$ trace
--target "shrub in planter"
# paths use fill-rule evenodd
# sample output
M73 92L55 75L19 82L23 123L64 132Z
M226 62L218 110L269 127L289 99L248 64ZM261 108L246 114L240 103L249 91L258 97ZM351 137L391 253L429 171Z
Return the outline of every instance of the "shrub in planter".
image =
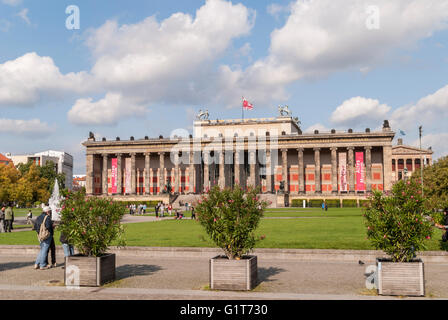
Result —
M414 268L411 262L419 262L415 259L417 251L426 249L425 241L431 237L432 230L429 213L424 206L424 200L421 194L420 185L414 181L399 181L393 187L390 195L386 195L381 192L374 191L370 198L370 202L364 210L365 212L364 216L367 229L367 237L372 242L376 249L382 250L390 256L390 262L399 263L400 268ZM398 294L399 290L397 286L401 284L405 287L409 285L410 280L406 278L406 272L402 270L401 274L405 276L402 280L397 277L398 272L389 278L391 289L386 288L386 292L393 294ZM414 264L417 268L421 268L421 271L416 271L412 274L420 274L423 278L423 267L415 263ZM379 278L387 279L387 275L381 273L381 267L379 264ZM413 282L420 287L425 282L421 279ZM417 292L417 289L412 289L407 288L404 292ZM382 290L380 281L380 292Z
M61 213L61 224L59 228L61 232L65 235L69 243L78 249L79 255L66 258L66 271L72 262L77 264L76 268L80 269L80 278L84 276L90 279L81 279L81 285L100 285L115 278L115 255L106 254L107 249L113 241L117 241L119 247L125 245L123 237L124 231L120 223L120 221L125 212L125 207L120 203L106 198L86 197L84 190L76 193L69 193L62 204ZM107 263L107 266L99 266L102 262ZM95 270L100 272L98 273L93 274ZM83 273L83 267L87 270ZM88 257L82 260L81 257Z
M245 255L254 248L257 240L254 232L257 227L267 205L265 201L260 201L257 195L260 189L250 189L246 192L238 186L232 190L228 189L221 190L218 186L213 188L199 200L196 206L196 213L199 221L215 244L224 251L225 256L220 256L213 258L210 262L210 286L212 289L249 290L255 286L257 277L256 257ZM232 277L224 270L228 270L223 264L228 265L232 270Z

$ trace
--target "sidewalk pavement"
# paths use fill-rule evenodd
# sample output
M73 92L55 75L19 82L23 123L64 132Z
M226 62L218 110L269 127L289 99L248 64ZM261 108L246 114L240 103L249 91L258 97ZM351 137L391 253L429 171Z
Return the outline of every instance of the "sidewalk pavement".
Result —
M321 255L311 259L275 258L263 251L258 255L258 286L250 292L207 291L209 283L209 259L217 254L210 248L198 251L198 248L175 248L171 251L183 254L169 256L162 253L170 251L162 248L142 248L138 250L117 251L116 281L99 288L82 288L78 290L68 289L63 286L64 272L61 266L47 270L33 270L36 255L21 249L14 254L0 254L0 299L58 299L83 300L109 299L192 300L240 300L285 299L302 300L324 300L419 299L448 299L448 288L445 275L448 271L448 262L425 262L426 298L405 298L376 296L375 292L366 289L364 274L368 265L373 264L366 261L362 264L355 260L331 260L327 259L332 250L309 250ZM63 256L59 248L57 254L58 262L62 262ZM151 255L141 254L152 251Z

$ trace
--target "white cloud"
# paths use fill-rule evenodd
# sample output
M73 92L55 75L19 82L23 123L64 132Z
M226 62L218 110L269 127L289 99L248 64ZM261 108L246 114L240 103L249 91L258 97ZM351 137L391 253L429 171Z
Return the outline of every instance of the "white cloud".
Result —
M48 126L48 124L39 120L40 119L24 120L8 119L0 118L0 133L5 133L15 135L22 135L34 137L39 136L45 136L53 132L54 130Z
M8 5L12 6L16 6L22 3L22 0L1 0L2 3Z
M78 99L68 114L69 121L75 124L84 125L115 125L121 117L136 116L145 114L145 108L136 104L117 93L109 93L102 99L95 102L92 98L82 99Z
M31 106L38 102L43 95L57 96L68 92L73 93L80 93L88 91L90 87L87 74L85 72L75 73L61 74L59 70L55 65L53 60L49 57L41 57L33 52L13 60L8 61L0 65L0 106L4 105L8 106L13 105Z
M446 120L448 117L448 85L433 93L422 98L413 105L402 106L394 111L391 116L391 124L401 128L402 129L408 129L417 127L419 125L428 125L433 126L435 122L441 121L445 122L444 125L446 125Z
M31 25L31 22L28 16L28 12L29 12L28 8L26 8L22 10L16 15L18 16L22 19L29 25Z
M448 141L448 132L443 133L429 134L424 134L422 137L422 148L425 149L431 147L434 152L433 156L433 160L435 160L442 156L448 155L448 144L445 142ZM418 138L410 144L416 147L420 147L420 142Z
M346 126L346 125L355 127L372 126L377 126L381 124L381 121L387 119L388 114L391 109L391 107L385 104L381 104L378 100L361 97L357 96L345 101L335 109L331 116L330 121L336 125L341 126Z
M317 123L312 125L303 131L305 132L303 133L314 133L315 130L318 130L320 132L330 132L330 128L329 130L327 127L320 123Z
M119 26L116 21L108 21L102 26L93 32L87 42L97 60L91 72L110 87L130 87L138 85L147 85L147 89L154 95L158 94L160 88L174 80L196 80L193 75L199 70L215 59L227 49L232 39L248 34L253 25L249 10L241 4L233 5L229 2L218 0L208 0L205 5L198 9L194 19L188 14L176 13L159 23L154 16L149 17L137 24Z
M422 1L418 0L368 0L364 1L354 0L339 1L329 0L298 0L290 6L291 13L284 26L271 32L271 43L268 56L257 61L246 69L222 67L222 81L228 83L227 96L231 96L237 92L250 92L260 100L269 101L289 97L285 92L285 87L298 79L322 77L336 71L351 70L370 70L382 62L396 49L414 45L417 41L431 36L433 32L447 28L448 2L437 0ZM365 24L370 16L366 9L372 5L377 6L380 14L380 28L371 30ZM279 11L277 6L271 6L270 11L274 13ZM267 91L273 95L266 95Z

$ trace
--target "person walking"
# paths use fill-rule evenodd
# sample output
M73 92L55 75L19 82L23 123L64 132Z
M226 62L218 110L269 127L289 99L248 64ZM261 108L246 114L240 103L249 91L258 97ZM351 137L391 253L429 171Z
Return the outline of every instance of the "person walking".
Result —
M191 210L191 219L196 219L195 213L195 209L192 205Z
M165 207L164 203L162 201L160 208L160 217L164 217L164 213Z
M46 262L48 266L49 264L50 268L52 267L57 267L56 258L56 250L54 238L53 236L50 245L48 253L47 251ZM48 254L50 254L51 260L51 264L48 263ZM54 229L54 225L53 223L53 227Z
M155 206L155 211L156 218L157 220L158 216L160 206L160 202Z
M43 210L42 214L37 218L34 225L34 229L37 233L39 238L39 236L42 224L44 228L48 233L48 237L44 238L46 239L39 240L40 244L40 250L37 257L35 262L34 269L38 269L43 270L51 268L47 265L46 258L48 254L48 251L52 241L54 232L53 229L53 224L51 218L51 211L50 207L46 206Z
M12 206L11 204L8 204L8 206L5 211L5 223L6 229L5 227L5 232L11 232L12 228L13 221L14 215L13 211Z
M171 217L172 214L172 206L170 203L168 206L168 212Z
M0 233L6 232L5 229L5 210L6 210L5 206L2 206L0 213Z
M27 215L27 220L26 224L32 224L32 210L29 210L28 214Z

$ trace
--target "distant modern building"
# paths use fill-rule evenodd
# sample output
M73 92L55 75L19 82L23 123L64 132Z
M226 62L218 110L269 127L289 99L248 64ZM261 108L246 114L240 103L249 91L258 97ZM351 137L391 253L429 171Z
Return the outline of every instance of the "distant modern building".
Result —
M430 149L422 149L415 147L407 145L403 145L403 139L398 139L398 144L392 147L392 178L393 182L404 179L406 177L410 178L414 171L420 170L422 163L423 167L432 165L432 156L433 152L430 147Z
M71 190L73 185L73 157L69 154L62 151L57 151L49 150L33 154L23 155L16 155L6 154L10 157L14 164L16 166L21 163L25 164L31 161L37 166L44 165L47 161L51 161L56 164L56 168L58 173L65 173L65 187Z
M8 164L13 162L12 161L12 160L0 153L0 164L10 165Z

